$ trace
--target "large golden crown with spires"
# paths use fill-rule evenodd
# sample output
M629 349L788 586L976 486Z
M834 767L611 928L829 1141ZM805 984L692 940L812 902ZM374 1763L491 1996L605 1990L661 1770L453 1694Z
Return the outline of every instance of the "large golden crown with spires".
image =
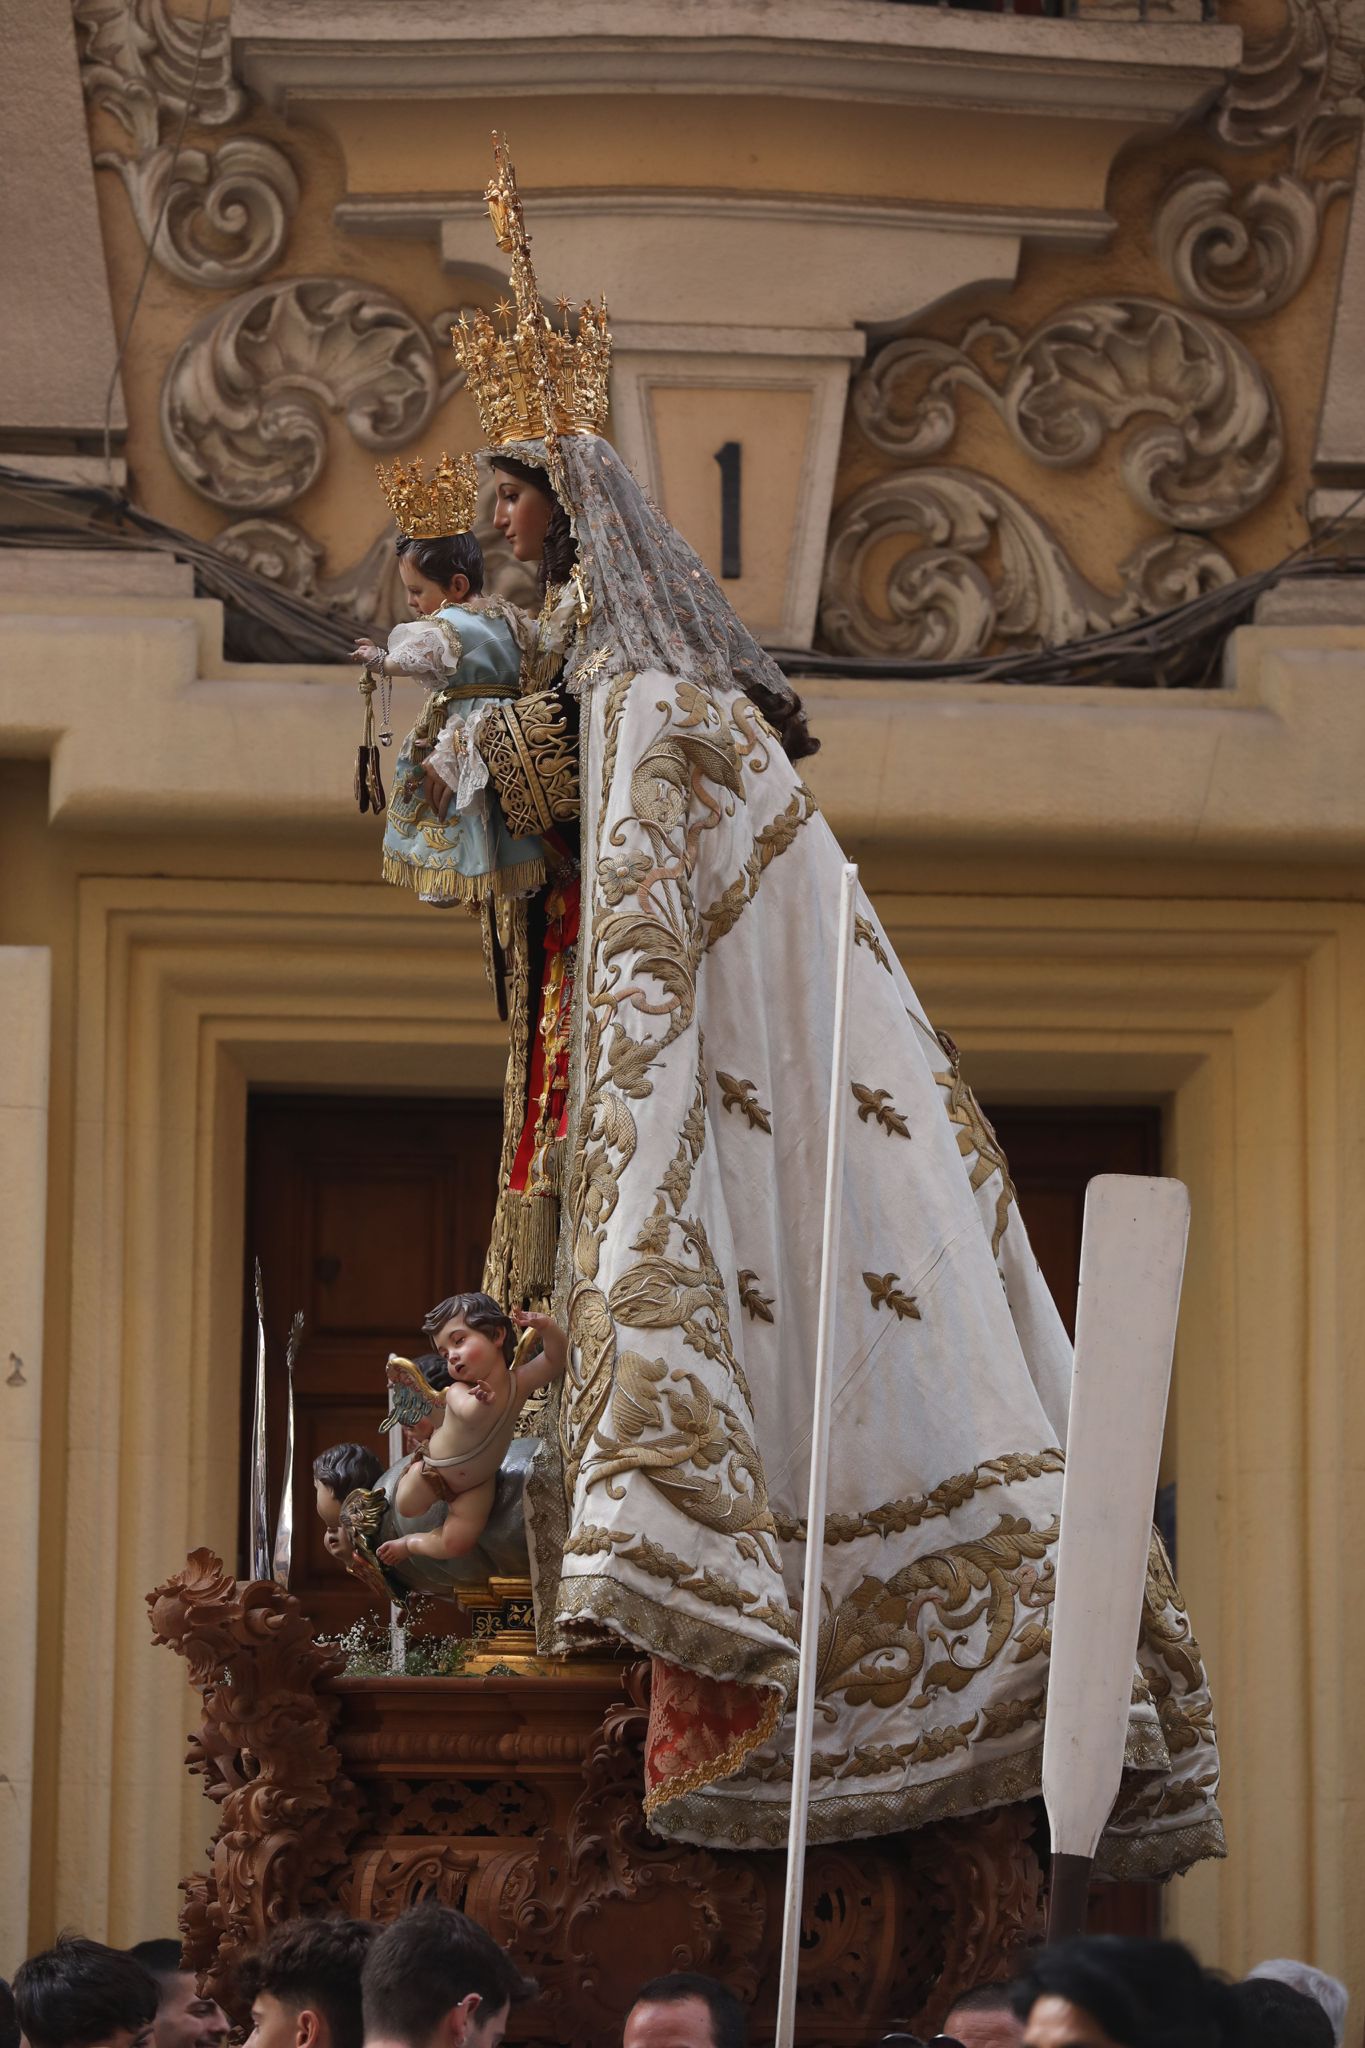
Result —
M478 483L475 457L464 453L454 460L443 452L430 479L425 478L422 457L416 457L409 467L396 459L389 468L378 464L376 474L400 534L411 539L443 538L470 531L475 523Z
M612 344L605 299L581 305L575 332L567 299L556 302L562 325L555 327L543 310L530 256L530 243L505 139L494 133L495 173L484 193L499 248L512 257L511 282L515 304L501 299L494 309L499 325L484 311L462 316L451 338L490 445L497 447L513 441L601 433L609 411L608 383Z

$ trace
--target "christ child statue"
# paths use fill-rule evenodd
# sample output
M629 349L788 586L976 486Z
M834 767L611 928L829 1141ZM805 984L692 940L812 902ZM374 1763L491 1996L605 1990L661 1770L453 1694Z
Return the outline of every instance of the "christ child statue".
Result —
M390 1358L388 1372L396 1412L410 1398L432 1405L438 1418L429 1439L399 1483L394 1504L404 1517L418 1517L439 1500L448 1505L440 1528L387 1540L376 1551L381 1564L393 1567L409 1554L449 1560L474 1549L492 1511L497 1474L529 1395L561 1376L567 1364L567 1335L549 1315L516 1310L509 1316L489 1294L464 1292L439 1303L423 1324L450 1370L450 1386L437 1395L409 1360Z

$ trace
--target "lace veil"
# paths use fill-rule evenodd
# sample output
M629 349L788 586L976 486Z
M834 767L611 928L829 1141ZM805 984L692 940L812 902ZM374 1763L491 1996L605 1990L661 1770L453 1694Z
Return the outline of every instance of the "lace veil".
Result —
M775 662L746 629L697 555L659 512L609 442L597 435L572 435L560 440L559 449L571 501L566 507L577 544L579 564L593 600L591 621L570 657L564 681L576 695L583 670L594 682L617 673L655 670L726 689L740 687L780 726L800 714L800 699ZM544 441L516 442L499 451L540 469L547 467Z

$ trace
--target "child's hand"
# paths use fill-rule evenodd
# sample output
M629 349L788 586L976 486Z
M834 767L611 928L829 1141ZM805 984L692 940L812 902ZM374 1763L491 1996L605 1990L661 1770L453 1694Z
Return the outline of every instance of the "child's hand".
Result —
M544 1359L549 1371L537 1374L537 1384L544 1384L564 1371L568 1361L568 1342L566 1333L551 1315L517 1309L512 1311L512 1321L521 1328L534 1330L540 1335Z
M377 1547L376 1555L380 1562L387 1566L396 1566L406 1558L409 1552L411 1539L406 1536L385 1541Z
M355 663L367 666L378 666L385 658L385 651L369 639L361 638L356 640L351 658Z

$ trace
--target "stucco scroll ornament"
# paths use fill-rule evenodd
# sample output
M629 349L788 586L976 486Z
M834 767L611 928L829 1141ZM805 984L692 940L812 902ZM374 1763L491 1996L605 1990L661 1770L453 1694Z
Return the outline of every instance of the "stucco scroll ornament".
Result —
M1119 469L1131 499L1162 524L1206 531L1234 522L1262 501L1277 478L1285 454L1278 403L1262 370L1242 344L1207 320L1160 300L1134 296L1082 301L1063 307L1023 336L1004 323L985 318L969 325L959 345L913 336L886 346L855 382L852 406L862 430L875 446L901 458L928 459L945 450L957 431L956 391L965 387L988 401L1022 449L1047 466L1072 469L1091 460L1109 435L1128 430ZM927 371L927 380L907 405L903 392Z
M1174 605L1231 580L1235 572L1228 558L1210 541L1190 534L1161 534L1143 543L1120 564L1121 592L1112 597L1085 579L1049 526L1003 486L967 470L943 467L898 472L867 484L845 501L832 521L821 610L822 637L834 651L950 661L980 654L997 643L1014 648L1061 644ZM868 598L890 540L904 543L884 579L880 605Z
M195 79L199 23L170 14L163 0L75 0L75 21L84 38L80 73L88 102L114 116L134 142L136 155L101 150L93 159L98 168L115 170L122 179L144 242L151 243L172 174L173 147L162 131L178 125L192 89L191 123L201 128L219 128L241 117L246 97L232 75L230 25L226 19L210 21ZM264 138L239 134L216 148L182 147L153 251L159 264L181 280L207 289L240 288L260 276L281 255L300 197L297 179L284 152Z
M168 365L160 397L164 442L180 475L212 502L243 512L277 510L301 496L321 475L328 453L328 416L341 413L352 436L366 449L385 454L405 447L427 426L437 405L464 381L458 369L442 382L431 334L398 301L382 291L339 276L280 279L240 295L193 328ZM444 334L451 320L447 312L433 326Z
M1183 297L1201 310L1234 319L1270 314L1289 302L1306 280L1316 255L1326 208L1350 190L1349 177L1313 178L1309 174L1353 132L1361 117L1365 74L1365 0L1290 0L1285 23L1276 35L1254 44L1210 113L1206 125L1226 149L1262 152L1287 142L1291 149L1290 167L1238 190L1220 171L1204 166L1187 171L1168 189L1154 219L1153 236L1158 255Z

